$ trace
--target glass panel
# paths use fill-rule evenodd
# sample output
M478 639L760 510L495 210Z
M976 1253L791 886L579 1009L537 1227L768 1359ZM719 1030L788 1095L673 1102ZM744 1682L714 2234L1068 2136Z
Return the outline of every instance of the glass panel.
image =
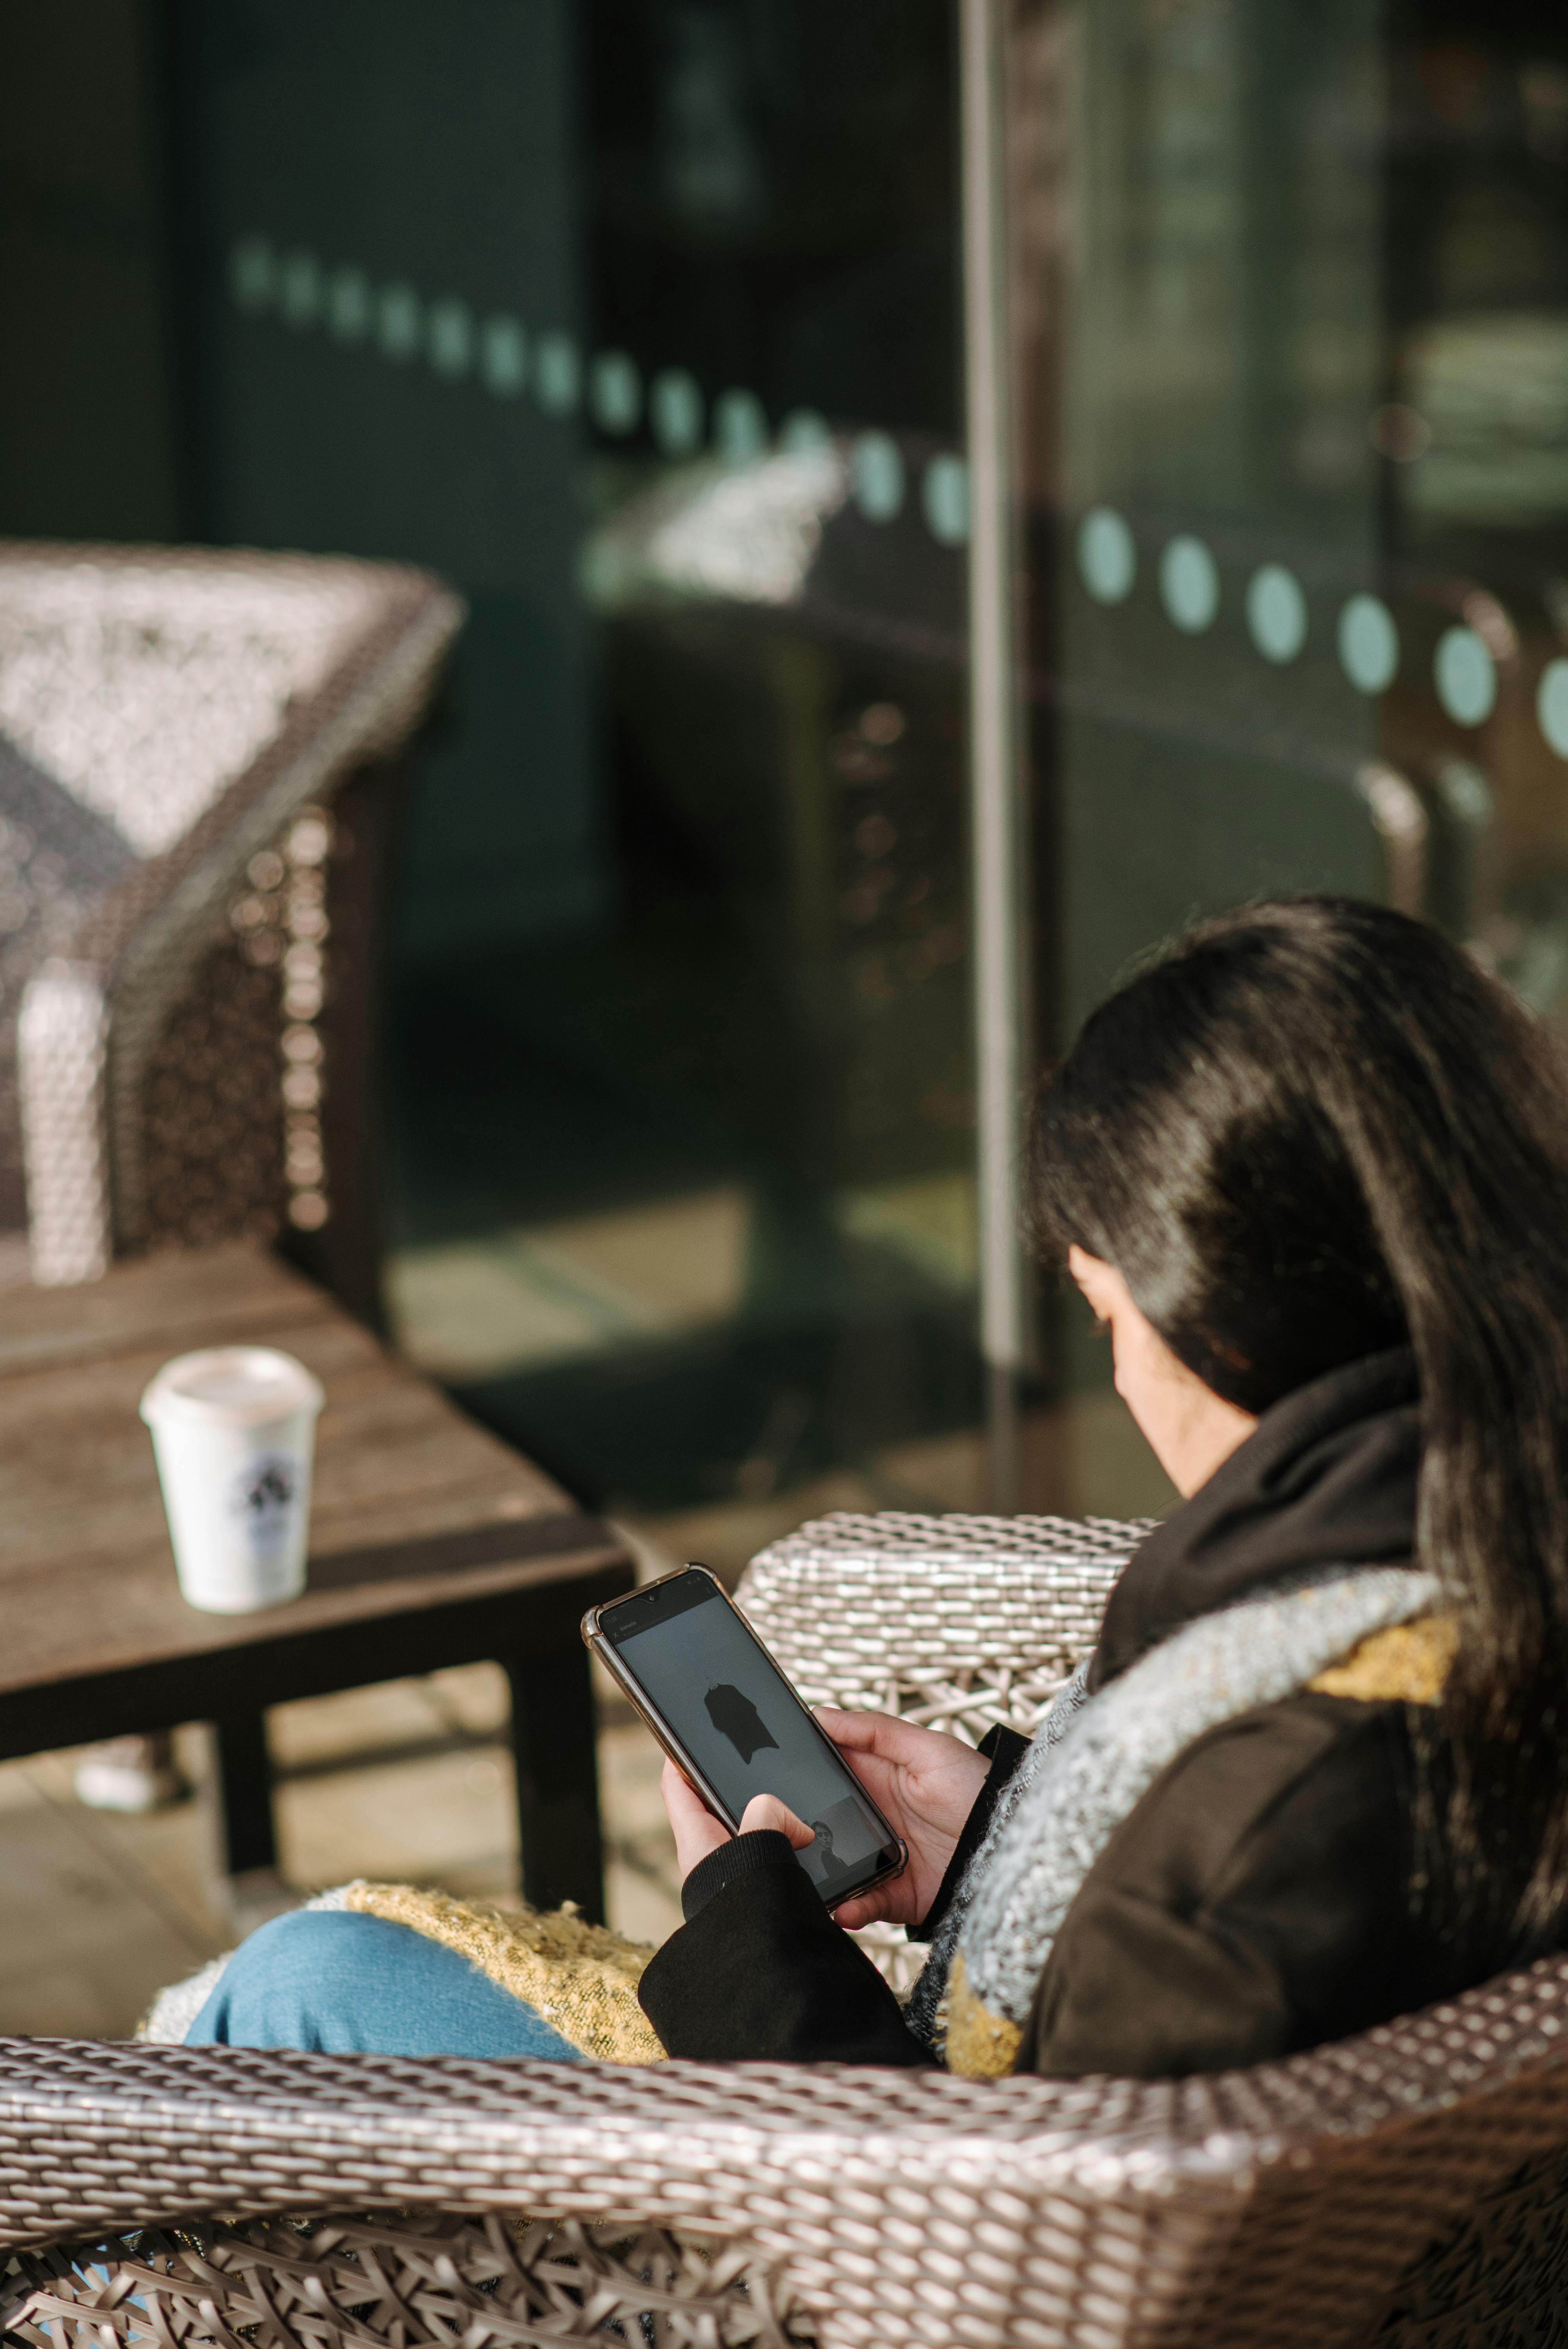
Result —
M1440 608L1385 698L1388 738L1405 742L1434 797L1433 911L1475 944L1558 1027L1568 1021L1568 732L1563 725L1568 640L1568 49L1561 20L1520 8L1432 10L1396 7L1387 94L1386 376L1367 432L1378 456L1384 544L1401 574L1427 582Z
M723 1565L820 1504L967 1498L978 1388L974 1338L962 611L967 486L959 441L954 56L947 0L583 0L499 8L490 0L187 0L179 16L202 385L207 528L216 538L418 558L458 581L472 616L411 827L392 1052L397 1226L389 1287L404 1343L580 1493Z
M1320 887L1380 896L1434 918L1505 973L1551 1019L1568 1018L1568 57L1559 28L1524 11L1329 0L1308 11L1261 0L1010 0L1009 88L1014 167L1012 274L1018 352L1043 1035L1067 1036L1133 956L1194 914L1266 890ZM1068 1411L1041 1418L1037 1485L1068 1505L1121 1512L1161 1487L1120 1441L1105 1365L1071 1312L1048 1352Z

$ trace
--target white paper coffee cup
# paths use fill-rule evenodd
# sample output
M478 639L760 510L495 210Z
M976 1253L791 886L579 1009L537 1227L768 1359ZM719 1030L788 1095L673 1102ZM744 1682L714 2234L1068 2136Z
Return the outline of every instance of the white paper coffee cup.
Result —
M320 1384L298 1360L274 1349L240 1346L189 1353L165 1363L141 1395L140 1414L151 1433L181 1592L191 1605L209 1611L238 1613L274 1605L295 1596L304 1588L315 1421L325 1401Z

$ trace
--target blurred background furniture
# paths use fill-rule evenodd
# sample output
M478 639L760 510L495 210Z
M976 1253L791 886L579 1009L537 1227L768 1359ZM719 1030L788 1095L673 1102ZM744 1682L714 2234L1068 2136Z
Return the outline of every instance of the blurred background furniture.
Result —
M0 1275L66 1285L97 1277L116 1256L248 1234L275 1237L373 1329L382 1326L375 1009L383 909L399 801L399 761L425 712L463 607L435 578L408 567L263 554L0 545ZM147 1809L181 1791L166 1739L126 1741L86 1757L77 1780L82 1799L110 1808Z
M36 2349L250 2339L272 2349L342 2342L390 2349L638 2336L660 2344L965 2344L977 2349L1461 2349L1558 2341L1568 2244L1568 1961L1558 1958L1361 2038L1248 2072L1176 2082L965 2080L837 2067L566 2066L0 2042L0 2242L15 2248L0 2323ZM1140 1529L1109 1523L887 1516L822 1520L759 1557L739 1595L810 1690L851 1702L879 1695L920 1719L1026 1724L1093 1638L1107 1590Z
M52 1285L94 1278L116 1257L161 1246L287 1234L299 1258L367 1322L379 1321L372 1012L378 918L397 803L397 763L425 712L463 607L433 575L405 566L263 554L9 544L0 554L0 1236L25 1239L32 1278Z
M25 362L0 372L0 529L19 535L391 553L457 582L472 606L411 837L389 1044L391 1309L405 1350L562 1481L674 1557L691 1548L731 1573L785 1526L838 1508L1114 1510L1169 1506L1080 1304L1020 1263L1009 1187L1023 1082L998 1085L977 1154L978 1074L1058 1052L1119 970L1190 916L1263 892L1325 888L1420 906L1568 1031L1568 55L1553 16L1521 0L1286 9L1275 0L570 0L394 8L366 0L67 0L9 12L0 36L3 310ZM1012 712L1020 752L975 786L970 724ZM978 393L1009 386L1011 428Z
M509 1448L471 1424L322 1292L261 1247L244 1243L161 1253L116 1267L90 1288L13 1290L0 1326L0 1586L8 1633L0 1658L0 1757L193 1720L212 1721L219 1899L242 1926L294 1898L278 1880L262 1706L481 1660L500 1661L511 1682L523 1893L542 1908L573 1899L593 1919L603 1915L593 1706L581 1613L633 1586L635 1572L618 1537ZM168 1355L217 1343L275 1344L305 1361L327 1396L318 1432L308 1588L298 1600L241 1617L200 1613L180 1596L150 1442L135 1408L149 1376Z

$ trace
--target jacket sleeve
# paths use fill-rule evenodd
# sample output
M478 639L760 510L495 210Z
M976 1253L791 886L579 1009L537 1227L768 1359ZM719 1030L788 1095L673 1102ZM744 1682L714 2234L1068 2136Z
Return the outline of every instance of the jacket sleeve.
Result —
M738 1837L697 1865L683 1886L684 1924L649 1961L639 1984L640 2002L669 2054L700 2060L830 2061L914 2068L933 2060L908 2029L894 1995L861 1949L834 1923L783 1833L758 1830Z
M1411 1849L1403 1708L1305 1694L1260 1710L1196 1741L1150 1790L1097 1860L1063 1924L1037 1992L1016 2068L1063 2077L1101 2074L1155 2078L1242 2067L1353 2033L1443 1992L1422 1976L1428 1945L1410 1902Z
M638 1997L668 2054L703 2060L839 2061L913 2067L934 2061L909 2032L896 1999L862 1951L834 1923L783 1835L769 1830L740 1836L713 1852L690 1873L683 1888L684 1925L655 1955L643 1974ZM912 1936L927 1940L941 1921L965 1868L986 1831L998 1796L1027 1750L1027 1740L998 1724L979 1745L993 1765L966 1821L932 1908Z

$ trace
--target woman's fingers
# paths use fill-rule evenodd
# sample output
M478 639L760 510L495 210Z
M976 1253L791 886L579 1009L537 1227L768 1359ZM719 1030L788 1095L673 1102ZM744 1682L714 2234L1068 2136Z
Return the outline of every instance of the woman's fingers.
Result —
M709 1811L688 1780L672 1761L665 1759L661 1777L661 1794L676 1842L677 1863L682 1881L700 1861L730 1838L728 1831Z
M817 1719L844 1754L873 1754L883 1762L897 1762L907 1769L918 1765L919 1741L933 1735L929 1729L916 1729L913 1722L902 1722L896 1713L842 1713L834 1705L817 1705Z
M685 1775L672 1760L665 1758L662 1769L660 1785L661 1796L673 1821L698 1814L710 1817L702 1800Z
M832 1912L835 1921L847 1931L855 1931L886 1915L887 1911L876 1892L856 1896L837 1907Z
M795 1849L804 1848L814 1840L814 1830L806 1825L775 1795L765 1794L752 1797L741 1818L741 1833L771 1830L784 1833Z
M815 1716L832 1742L846 1752L888 1752L898 1740L899 1732L909 1727L897 1715L864 1711L845 1711L826 1704L814 1707Z
M954 1757L954 1750L969 1758L975 1751L963 1741L891 1714L820 1706L815 1709L817 1719L832 1742L844 1753L874 1756L903 1768L913 1770L930 1769Z
M854 1897L832 1909L835 1921L847 1931L855 1931L869 1924L884 1920L909 1925L916 1921L918 1915L907 1886L901 1878Z
M677 1766L666 1758L661 1776L661 1793L676 1840L677 1857L683 1878L707 1854L731 1839L728 1829L709 1812L702 1799ZM814 1829L803 1823L779 1797L765 1794L751 1798L742 1817L741 1832L772 1829L785 1834L794 1848L803 1848L813 1841Z

